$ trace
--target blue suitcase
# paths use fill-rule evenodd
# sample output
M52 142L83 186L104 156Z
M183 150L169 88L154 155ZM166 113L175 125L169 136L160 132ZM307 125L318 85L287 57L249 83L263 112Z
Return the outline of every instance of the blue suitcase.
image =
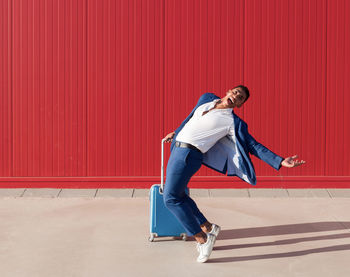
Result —
M163 200L163 195L162 193L164 185L164 145L165 139L163 139L161 146L161 185L157 184L152 186L150 190L150 234L149 241L154 241L154 237L182 237L185 241L187 238L186 232L184 228L174 215L165 207ZM186 192L189 193L188 189Z

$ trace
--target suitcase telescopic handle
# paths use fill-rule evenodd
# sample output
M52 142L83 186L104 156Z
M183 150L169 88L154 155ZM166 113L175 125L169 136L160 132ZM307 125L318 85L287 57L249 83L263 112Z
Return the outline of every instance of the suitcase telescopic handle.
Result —
M161 180L160 193L163 193L164 185L164 144L166 140L164 137L161 142Z

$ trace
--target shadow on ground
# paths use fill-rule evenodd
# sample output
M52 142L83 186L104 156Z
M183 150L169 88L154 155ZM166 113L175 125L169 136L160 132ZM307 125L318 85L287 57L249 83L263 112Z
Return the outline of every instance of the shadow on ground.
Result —
M215 251L236 249L253 247L270 246L284 245L310 241L325 240L350 238L350 222L318 222L314 223L308 223L260 227L223 230L220 233L218 240L222 240L246 238L268 236L279 235L296 234L343 230L349 230L345 233L317 236L291 239L279 240L271 242L227 245L214 247ZM208 260L211 263L219 263L245 261L254 260L279 258L299 256L317 253L350 250L350 244L346 244L342 245L338 245L291 252L258 255L235 257L226 257Z

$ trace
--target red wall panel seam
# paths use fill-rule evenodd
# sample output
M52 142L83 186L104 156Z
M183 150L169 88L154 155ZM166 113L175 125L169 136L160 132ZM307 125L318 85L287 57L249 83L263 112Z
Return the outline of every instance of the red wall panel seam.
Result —
M11 62L10 65L11 66L10 73L10 97L11 102L10 105L10 123L11 129L10 138L9 138L11 146L10 147L11 150L10 155L10 176L13 176L14 168L14 156L13 158L14 152L14 145L13 140L14 136L13 131L14 133L13 122L13 71L13 0L9 0L11 3L10 8L11 6L10 12L8 12L10 19L10 47L8 55L10 55Z
M327 91L328 63L328 15L328 0L326 0L326 32L325 45L325 65L324 90L325 90L324 97L324 103L326 103L327 103ZM324 123L325 123L324 132L324 143L325 147L324 152L324 163L323 167L324 171L323 173L325 177L326 175L328 166L327 159L327 111L327 105L325 104Z
M88 29L89 31L88 24L88 10L89 6L88 4L88 0L85 1L86 8L85 17L86 17L85 22L85 28L86 30L85 35L86 51L85 56L86 60L85 79L86 77L85 83L86 87L85 94L85 109L86 113L85 124L85 132L86 136L85 141L85 152L86 150L85 157L85 176L88 176L88 161L89 157L88 144L88 139L89 135L88 130L88 116L89 112L88 107L88 73L89 67L88 60L89 62L88 55Z
M162 136L165 136L166 135L165 128L165 118L164 120L165 114L165 75L166 77L165 70L165 58L166 46L165 37L166 19L165 15L166 7L166 0L162 0L163 2L162 16L163 22L163 28L162 32L163 36L163 42L162 40L163 50L162 48L163 53L162 58L163 56L162 67L162 71L163 69L162 76L163 76L162 80L163 84L162 85L162 89L161 94L162 98L160 102L162 104L161 108L162 132L161 131Z

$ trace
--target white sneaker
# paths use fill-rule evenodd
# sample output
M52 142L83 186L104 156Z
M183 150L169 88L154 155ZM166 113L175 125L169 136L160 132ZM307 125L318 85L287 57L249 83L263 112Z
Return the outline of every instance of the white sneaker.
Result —
M215 237L215 241L218 235L221 230L221 227L219 225L213 224L212 223L212 228L210 232L209 233L214 235Z
M206 243L203 244L197 243L197 249L199 253L199 255L197 259L197 262L202 263L206 262L209 258L211 254L215 241L215 237L213 234L209 233L207 235L207 239Z

